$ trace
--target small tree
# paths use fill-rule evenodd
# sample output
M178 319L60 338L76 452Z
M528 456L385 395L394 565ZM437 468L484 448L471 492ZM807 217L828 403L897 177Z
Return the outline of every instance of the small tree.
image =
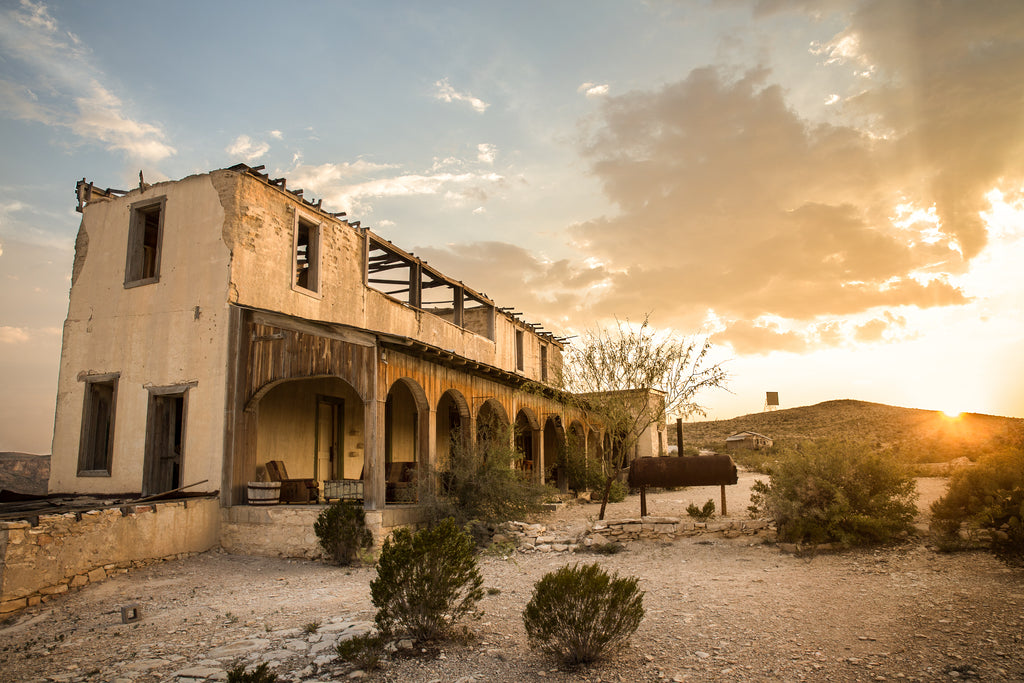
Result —
M848 545L864 545L889 541L904 532L909 532L916 512L915 500L917 496L914 479L901 467L863 445L829 441L806 443L791 451L783 451L771 471L769 483L755 482L752 496L753 512L764 512L776 522L779 540L797 543L839 542Z
M637 629L644 615L643 592L637 589L638 578L620 578L614 574L610 576L596 563L591 565L564 567L554 572L548 573L535 584L533 596L523 611L524 623L530 645L559 658L571 667L592 662L623 644Z
M435 474L436 488L421 492L421 506L435 522L451 516L460 527L473 520L495 523L516 519L540 511L549 492L547 488L532 481L528 474L517 467L522 457L511 445L511 437L503 426L494 426L489 430L490 437L476 442L458 437L452 439L451 452Z
M595 416L610 437L611 449L604 455L609 466L605 482L599 519L604 519L611 483L619 474L642 433L652 424L664 424L669 414L685 417L705 414L703 407L696 402L697 395L707 389L725 387L728 377L721 363L708 364L708 355L712 348L709 341L656 332L651 326L647 314L639 326L617 320L614 327L587 331L569 347L561 373L561 385L578 405Z
M992 550L1011 563L1024 564L1024 447L1013 451L990 455L980 459L977 466L961 470L953 476L946 494L931 505L933 516L932 529L940 535L945 546L958 544L961 528L966 526L968 531L986 530Z
M361 505L341 501L337 501L326 508L320 513L314 524L314 531L324 551L338 565L349 565L354 561L359 550L372 547L373 541L372 533L365 527L365 513Z
M377 576L370 585L372 603L377 609L375 620L382 634L392 634L398 629L421 641L438 639L447 635L456 621L474 612L475 605L483 597L482 578L477 567L473 540L449 518L434 527L413 533L408 529L398 529L384 542L377 568Z

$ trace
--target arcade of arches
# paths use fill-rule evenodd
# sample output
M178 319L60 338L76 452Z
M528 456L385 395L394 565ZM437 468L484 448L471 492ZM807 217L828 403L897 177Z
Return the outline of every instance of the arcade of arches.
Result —
M580 453L600 453L601 432L577 409L556 400L553 392L520 391L521 377L492 369L463 368L373 340L327 340L303 331L257 325L248 340L267 339L298 350L299 363L273 357L276 368L252 363L237 393L246 400L236 415L233 444L232 505L245 501L240 486L270 460L283 461L288 478L315 479L322 497L337 482L359 482L366 510L416 503L418 487L431 485L429 473L441 468L460 439L508 438L523 457L519 465L537 481L566 486L565 477L556 467L559 454L570 446ZM319 355L303 361L301 357L304 346L316 347ZM369 361L371 371L352 359ZM259 349L249 348L250 359Z

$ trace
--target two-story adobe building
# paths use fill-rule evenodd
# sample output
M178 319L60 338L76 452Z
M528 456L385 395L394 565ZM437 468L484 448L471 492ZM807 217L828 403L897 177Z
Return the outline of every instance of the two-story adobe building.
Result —
M514 425L526 468L540 481L550 474L555 452L565 446L567 430L575 443L597 447L600 429L562 401L550 382L561 364L563 341L467 285L444 274L366 228L303 198L302 192L245 164L223 169L121 192L78 182L79 209L83 216L76 244L68 315L64 326L50 482L50 492L154 495L189 485L191 492L218 491L225 508L246 503L247 483L264 477L268 461L283 461L289 477L315 479L321 495L336 481L360 481L367 511L407 504L387 484L395 471L421 478L447 454L454 433L473 439L493 424Z

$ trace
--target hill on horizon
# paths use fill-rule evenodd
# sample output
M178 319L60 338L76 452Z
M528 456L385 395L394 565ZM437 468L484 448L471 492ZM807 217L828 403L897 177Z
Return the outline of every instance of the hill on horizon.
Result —
M50 456L15 452L0 452L0 490L7 490L30 495L46 495L50 465Z
M904 462L945 462L963 456L975 460L985 454L1024 446L1024 419L972 413L951 417L941 412L847 399L827 401L813 405L751 414L729 419L683 423L683 446L698 446L723 451L726 437L741 431L754 431L772 438L777 446L784 446L807 440L828 439L855 441L892 453ZM668 431L670 443L674 442L675 431L670 424Z

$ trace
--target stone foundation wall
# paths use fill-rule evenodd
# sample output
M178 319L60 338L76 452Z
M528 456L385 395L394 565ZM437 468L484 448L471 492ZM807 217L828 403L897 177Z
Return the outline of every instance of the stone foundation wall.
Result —
M544 525L512 522L497 531L492 540L497 543L512 542L521 552L574 552L579 549L610 543L645 540L669 540L677 538L705 534L719 534L727 538L743 536L759 536L769 539L775 539L775 529L765 520L741 520L703 523L671 517L645 517L641 518L593 522L586 531L574 536L549 531Z
M290 557L312 559L320 558L322 554L313 526L320 512L326 508L322 505L276 505L272 506L233 506L221 510L220 544L228 553L275 557ZM380 549L385 537L397 528L418 525L423 519L423 511L413 506L398 506L377 510L365 511L365 524L373 535L374 547Z
M124 573L131 567L162 559L173 558L208 550L217 545L220 516L218 498L195 498L182 501L125 506L114 508L39 516L35 526L27 521L0 521L0 613L11 612L46 600L53 596L102 580L111 574Z

